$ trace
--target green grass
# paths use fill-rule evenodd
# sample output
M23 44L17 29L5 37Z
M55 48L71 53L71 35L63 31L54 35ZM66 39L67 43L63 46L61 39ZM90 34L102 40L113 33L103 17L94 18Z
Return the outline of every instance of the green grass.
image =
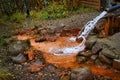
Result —
M0 38L0 46L7 46L8 43L5 41L5 37L6 38L8 37L4 35L1 35Z
M3 69L4 68L0 69L0 80L14 80L15 78L16 77L5 68Z
M64 6L66 5L59 5L55 3L52 3L52 4L47 7L48 8L42 8L44 9L37 11L39 10L35 11L37 10L31 10L30 13L30 17L34 19L42 20L57 19L64 18L70 16L71 14L76 12L77 11L85 13L96 11L92 8L81 6L76 7L78 8L73 8L69 9L66 7ZM17 12L15 13L14 14L10 16L6 16L6 15L0 13L0 25L4 25L8 23L6 22L18 23L22 23L26 18L26 14L25 13Z
M10 22L18 22L19 23L23 20L25 20L26 16L27 15L19 12L17 12L13 14L13 15L9 17Z
M46 8L44 8L40 11L32 11L30 12L31 16L31 17L43 20L46 19L52 19L63 18L68 16L68 10L62 5L58 5L55 3L53 3L53 4L49 6Z
M89 13L90 12L94 12L95 10L95 9L88 7L83 6L79 6L78 9L80 12Z

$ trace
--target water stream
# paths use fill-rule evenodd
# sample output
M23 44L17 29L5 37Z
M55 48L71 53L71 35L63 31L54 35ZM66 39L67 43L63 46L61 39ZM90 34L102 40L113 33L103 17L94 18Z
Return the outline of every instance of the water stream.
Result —
M74 42L76 41L76 38L79 38L77 39L82 38L82 41L78 46L66 47L58 49L56 49L50 48L49 52L51 53L51 52L55 55L63 55L68 54L66 55L70 54L77 53L84 50L85 49L85 45L86 39L91 31L93 30L97 22L108 13L105 11L102 12L102 13L92 20L87 23L83 28L82 31L79 32L78 37L73 37L69 39L69 41ZM62 54L57 54L60 53L61 53L62 51Z

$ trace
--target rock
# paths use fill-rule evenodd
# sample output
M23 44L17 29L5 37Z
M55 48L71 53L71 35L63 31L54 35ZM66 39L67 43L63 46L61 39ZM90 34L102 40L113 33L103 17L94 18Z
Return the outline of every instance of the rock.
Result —
M94 61L97 59L98 55L93 55L89 58Z
M35 42L42 42L46 41L46 38L43 36L41 36L37 38L36 37Z
M113 62L113 68L120 70L120 60L114 59Z
M77 55L88 57L89 57L94 54L90 51L88 50L87 50L83 52L81 52Z
M18 56L12 58L14 62L15 61L17 63L23 63L27 60L26 56L20 53Z
M39 72L43 69L44 65L39 64L35 63L33 64L29 67L28 68L29 71L32 72Z
M104 63L111 65L112 64L112 60L111 60L107 57L106 57L102 54L100 52L99 56L99 60Z
M93 80L94 78L94 77L91 70L89 69L91 68L85 67L83 68L73 69L71 72L71 80Z
M120 58L120 45L119 44L120 44L120 37L119 37L120 36L120 32L113 35L113 36L107 37L107 38L99 39L97 40L96 44L93 46L93 48L92 48L92 53L99 53L102 50L103 55L107 56L108 57L117 59ZM103 50L102 49L103 49Z
M63 29L60 35L60 36L64 37L65 36L72 36L70 35L74 36L77 36L79 33L80 29L78 28L74 28L72 29Z
M97 37L95 36L91 36L87 39L86 44L86 49L87 49L91 50L95 43L96 43L97 39Z
M100 53L107 57L114 59L117 59L118 57L116 54L107 48L106 48L104 49L100 52Z
M103 66L102 62L98 59L96 59L95 62L95 64L101 67L102 66Z
M98 54L102 49L102 44L98 42L92 47L92 53L94 54Z
M47 69L51 72L56 72L56 67L54 65L50 64L47 66Z
M88 59L86 57L82 56L77 56L77 62L80 63L84 62Z
M46 40L52 42L56 41L57 40L57 36L53 36L49 35L50 36L46 36Z
M12 55L18 55L18 53L22 53L25 49L24 44L23 45L22 41L17 41L17 42L10 45L9 44L8 50L11 56Z

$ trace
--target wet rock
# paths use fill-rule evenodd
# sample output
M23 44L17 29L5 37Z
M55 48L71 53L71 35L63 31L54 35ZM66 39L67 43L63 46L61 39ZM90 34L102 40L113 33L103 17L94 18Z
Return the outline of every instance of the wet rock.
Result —
M14 62L15 61L17 63L22 63L26 61L27 59L28 58L24 55L20 53L18 56L12 58Z
M106 57L102 54L100 52L99 56L99 60L104 63L111 65L112 64L112 60L107 57Z
M87 67L83 67L85 68L74 69L72 70L71 75L71 80L93 80L94 77L91 70Z
M102 66L103 66L102 62L98 59L96 59L95 62L95 64L101 67Z
M57 36L53 36L49 35L50 36L46 36L46 40L52 42L56 41L57 40Z
M97 24L95 28L95 30L98 34L99 33L103 30L105 26L104 26L106 22L106 19L102 18L104 19L100 19Z
M94 61L97 59L98 55L93 55L89 58Z
M120 70L120 60L114 59L113 62L113 68Z
M103 49L100 53L107 57L114 59L118 58L118 57L115 53L110 50L106 48L107 49Z
M86 49L90 49L90 51L96 42L97 41L97 37L95 36L91 36L87 39L86 44Z
M29 67L28 68L29 71L32 72L39 72L43 69L44 65L39 64L35 63L33 64Z
M94 54L90 51L88 50L87 50L83 52L81 52L77 55L82 56L89 57Z
M46 41L46 38L43 36L41 36L37 38L36 37L35 42L42 42Z
M51 72L55 72L56 71L56 67L54 65L50 64L47 66L47 69Z
M84 62L88 59L86 57L82 56L77 56L77 62L80 63Z
M9 45L8 50L11 56L12 55L18 55L18 53L22 53L25 49L24 43L21 41L17 41L17 42Z
M77 36L80 30L79 28L75 28L71 29L63 29L60 35L61 36L72 36L70 35L74 36Z
M92 47L92 53L95 54L99 53L102 49L102 44L98 42Z
M120 58L120 53L119 55L120 51L120 44L119 46L120 42L120 38L119 35L120 37L120 32L115 34L114 35L107 38L102 39L98 39L95 45L93 46L92 51L94 53L98 53L103 49L102 53L106 56L112 58L116 58L116 59Z

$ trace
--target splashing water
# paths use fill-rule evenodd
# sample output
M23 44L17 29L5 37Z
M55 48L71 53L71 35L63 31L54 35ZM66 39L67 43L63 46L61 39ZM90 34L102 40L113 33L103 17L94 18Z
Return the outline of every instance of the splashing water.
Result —
M77 46L71 47L65 47L61 49L56 49L50 48L49 52L51 52L55 55L63 55L67 54L67 55L71 54L75 53L74 54L84 50L85 49L85 45L86 39L89 34L91 31L92 30L93 30L97 22L103 17L105 17L103 16L107 14L106 10L105 12L104 10L100 15L95 18L87 23L83 28L85 29L81 31L80 31L78 35L78 37L73 37L69 39L69 41L74 42L76 41L76 38L79 38L77 39L82 38L83 39L81 43ZM63 53L61 54L58 53ZM80 35L80 33L81 33L81 34Z

